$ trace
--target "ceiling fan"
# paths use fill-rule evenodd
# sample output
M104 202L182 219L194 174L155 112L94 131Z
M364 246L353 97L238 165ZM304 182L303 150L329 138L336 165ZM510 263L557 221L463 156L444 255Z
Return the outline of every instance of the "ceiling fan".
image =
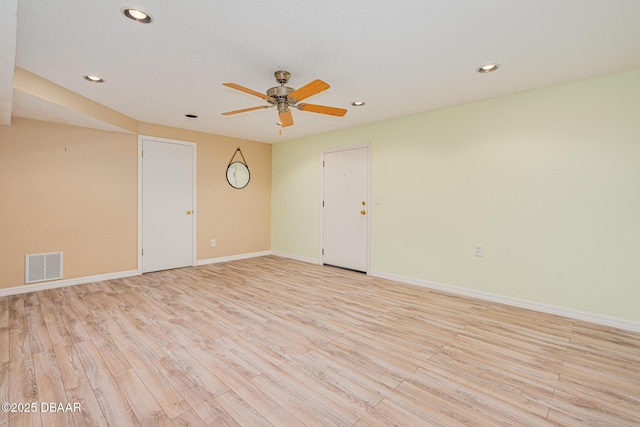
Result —
M266 105L225 112L221 115L230 115L274 107L277 106L281 127L293 126L293 118L289 107L297 108L299 110L342 117L347 113L346 109L325 106L313 104L299 103L301 101L330 88L330 85L320 80L315 80L304 86L296 90L284 85L289 81L290 75L289 71L279 70L274 73L275 79L281 85L270 88L265 94L255 91L234 83L223 83L223 85L264 99L270 105Z

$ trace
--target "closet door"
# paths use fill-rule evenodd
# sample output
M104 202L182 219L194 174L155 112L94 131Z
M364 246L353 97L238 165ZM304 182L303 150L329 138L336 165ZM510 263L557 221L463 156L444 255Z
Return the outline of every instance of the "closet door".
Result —
M194 265L194 233L195 229L194 210L194 184L195 144L177 141L171 142L142 138L142 194L141 213L142 222L141 251L142 273Z

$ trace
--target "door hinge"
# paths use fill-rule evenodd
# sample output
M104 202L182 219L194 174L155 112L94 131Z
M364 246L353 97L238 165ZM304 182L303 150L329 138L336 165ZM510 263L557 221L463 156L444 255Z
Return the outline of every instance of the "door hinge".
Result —
M144 150L142 150L141 152L141 156L143 159L144 155Z
M322 207L326 206L325 205L324 199L322 202Z
M324 255L324 249L322 249L322 255Z
M142 249L141 252L141 256L144 256L144 249Z
M323 167L325 167L325 162L323 159Z

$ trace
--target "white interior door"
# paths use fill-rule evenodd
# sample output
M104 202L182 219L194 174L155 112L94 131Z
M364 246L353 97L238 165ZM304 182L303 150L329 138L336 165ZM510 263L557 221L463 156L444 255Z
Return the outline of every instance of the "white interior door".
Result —
M194 176L195 144L143 138L141 142L143 155L141 161L142 177L141 194L141 218L142 226L141 245L142 251L141 261L143 273L193 265L194 253Z
M323 263L365 272L367 271L369 233L369 223L368 182L369 178L368 167L369 163L368 147L323 153Z

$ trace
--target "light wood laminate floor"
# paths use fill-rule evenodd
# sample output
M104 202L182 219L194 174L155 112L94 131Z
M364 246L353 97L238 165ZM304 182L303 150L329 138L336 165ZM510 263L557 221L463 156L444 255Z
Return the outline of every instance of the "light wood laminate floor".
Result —
M141 276L0 298L0 402L37 403L36 413L0 413L0 426L54 425L279 426L548 426L640 426L640 334L452 295L332 268L270 256L226 263L145 274ZM81 404L81 412L41 412L42 402Z

